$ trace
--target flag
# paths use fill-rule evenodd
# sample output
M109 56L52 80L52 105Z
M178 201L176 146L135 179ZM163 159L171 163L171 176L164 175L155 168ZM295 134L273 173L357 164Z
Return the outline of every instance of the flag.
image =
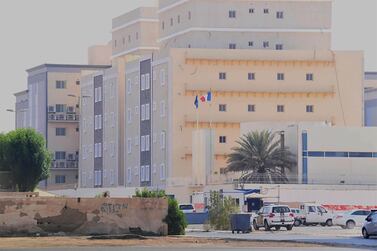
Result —
M197 110L199 106L198 96L196 96L194 103L194 104L196 108Z
M210 90L207 94L208 95L203 95L200 97L200 101L203 102L211 102L212 100L212 94Z

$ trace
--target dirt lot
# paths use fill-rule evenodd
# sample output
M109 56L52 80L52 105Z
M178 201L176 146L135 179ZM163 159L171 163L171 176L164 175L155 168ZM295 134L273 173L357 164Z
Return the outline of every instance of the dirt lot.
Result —
M320 247L319 245L273 242L249 241L236 241L218 240L200 239L189 237L154 237L143 240L90 240L85 237L24 237L18 238L0 238L0 249L9 248L36 248L59 247L79 247L102 246L132 246L155 247L211 247L211 248L218 247L270 247L268 248L281 247L291 248L298 247Z

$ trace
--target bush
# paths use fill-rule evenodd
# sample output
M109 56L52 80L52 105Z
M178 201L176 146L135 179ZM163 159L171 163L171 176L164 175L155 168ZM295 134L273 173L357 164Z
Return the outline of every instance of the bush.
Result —
M165 191L161 190L151 191L145 188L141 191L136 189L136 193L135 197L142 198L168 198L168 214L164 220L164 221L168 226L168 235L184 235L185 233L185 229L187 225L186 219L183 213L179 208L178 206L178 202L176 200L169 197L165 194Z
M236 213L238 211L238 207L237 207L235 202L233 201L235 200L230 197L223 197L221 193L217 191L212 191L211 190L210 195L209 219L210 226L215 229L218 230L230 230L230 214Z

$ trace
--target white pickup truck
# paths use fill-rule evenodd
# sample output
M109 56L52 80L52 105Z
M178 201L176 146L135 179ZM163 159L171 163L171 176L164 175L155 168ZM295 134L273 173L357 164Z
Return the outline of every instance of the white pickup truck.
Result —
M323 206L316 204L312 204L306 203L299 206L302 213L302 215L301 224L306 225L317 225L319 224L323 226L332 226L333 224L334 213L328 212Z

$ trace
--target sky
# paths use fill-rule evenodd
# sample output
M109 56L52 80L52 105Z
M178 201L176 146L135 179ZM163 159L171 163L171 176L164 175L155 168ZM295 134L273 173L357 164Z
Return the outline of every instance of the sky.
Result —
M45 63L87 64L87 47L96 44L104 44L111 40L111 19L140 6L151 6L156 4L158 0L0 0L0 83L1 87L0 94L0 132L5 132L14 129L14 114L5 110L14 108L14 93L26 89L27 81L26 69ZM333 11L333 39L332 50L362 50L365 54L365 71L377 71L377 0L334 0Z

